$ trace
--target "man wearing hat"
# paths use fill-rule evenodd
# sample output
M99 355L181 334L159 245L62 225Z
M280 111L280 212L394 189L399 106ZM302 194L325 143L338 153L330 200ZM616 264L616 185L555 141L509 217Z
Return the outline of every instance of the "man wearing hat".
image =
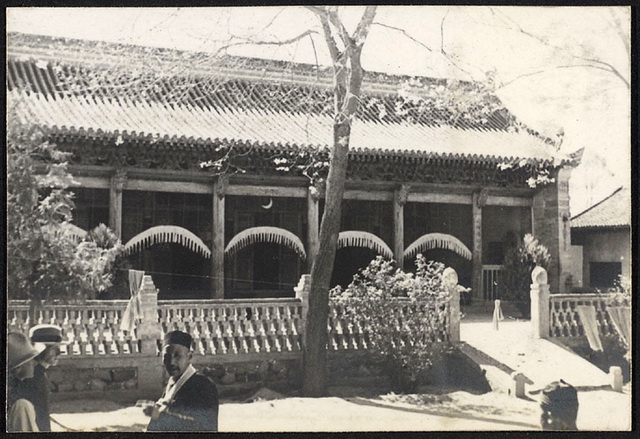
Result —
M572 385L562 380L550 382L542 391L540 398L541 417L540 422L543 430L577 430L576 422L579 405L577 391Z
M41 351L43 347L34 347L29 341L26 335L19 333L9 333L7 336L7 347L9 376L7 382L7 431L12 432L35 432L39 431L36 421L36 416L33 404L26 398L24 381L32 377L34 373L34 359Z
M36 347L41 346L43 350L39 355L35 357L35 365L33 378L25 381L27 396L35 408L36 416L36 420L40 432L51 432L50 411L49 399L50 393L50 383L48 378L46 372L49 367L57 365L60 352L60 346L63 342L62 332L60 327L53 325L43 324L32 327L29 332L29 336L30 340Z
M191 349L193 341L189 334L181 331L173 331L166 334L163 344L163 364L170 377L162 397L154 405L144 412L152 417L146 431L217 431L219 402L216 385L205 376L197 373L191 362L193 354Z

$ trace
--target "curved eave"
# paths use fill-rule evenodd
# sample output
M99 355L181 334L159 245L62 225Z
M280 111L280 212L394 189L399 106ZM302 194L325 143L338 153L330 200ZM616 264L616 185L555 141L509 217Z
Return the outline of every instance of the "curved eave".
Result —
M45 133L57 139L68 141L86 140L112 144L123 143L145 145L163 145L179 149L188 148L198 150L205 150L222 145L235 147L243 151L254 150L273 152L296 151L303 148L313 147L322 150L328 154L330 149L328 145L310 144L296 144L276 142L265 142L223 138L198 138L182 136L157 135L141 132L118 130L107 132L99 130L59 126L41 128ZM531 158L512 156L493 156L480 154L440 153L425 151L408 151L397 149L390 149L354 148L349 151L349 159L357 161L376 159L400 159L404 161L416 161L435 160L453 163L489 164L512 163L527 159L527 164L532 164L548 166L555 163L552 159ZM573 165L574 161L570 159L564 159L553 166Z

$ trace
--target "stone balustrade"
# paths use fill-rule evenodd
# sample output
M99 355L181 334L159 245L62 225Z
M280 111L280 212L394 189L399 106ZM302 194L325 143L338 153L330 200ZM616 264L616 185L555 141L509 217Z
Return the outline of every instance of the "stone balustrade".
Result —
M8 332L22 332L27 333L30 327L39 324L53 324L61 326L64 339L70 343L61 346L62 355L86 356L101 355L119 356L140 353L140 347L136 333L126 333L119 328L123 313L128 301L94 301L90 300L82 304L53 304L37 311L32 322L29 313L29 305L25 302L9 302L8 311Z
M158 397L167 378L159 357L163 336L174 329L191 333L195 347L194 363L216 373L214 365L223 365L225 381L231 376L246 378L253 375L249 370L255 364L259 370L267 369L280 377L283 370L294 370L293 366L283 368L283 364L293 361L297 364L301 360L308 307L309 275L303 275L292 298L255 299L167 300L158 301L158 293L150 275L145 275L139 296L140 313L136 318L134 330L130 333L120 327L128 300L103 301L89 300L82 304L48 304L31 318L28 301L10 301L8 305L8 331L28 332L29 328L37 324L54 324L60 326L67 344L63 344L59 365L51 370L55 392L90 392L81 396L91 396L92 392L116 389L139 398ZM399 325L405 313L423 312L437 327L435 342L459 341L460 310L456 271L450 270L446 276L452 299L451 303L441 306L425 303L412 307L400 300L396 306ZM327 323L329 352L337 353L344 351L361 351L370 347L366 327L347 313L341 305L331 304ZM248 370L242 369L241 364L252 365Z
M629 307L629 299L621 299L613 294L550 294L546 271L540 267L536 267L532 273L531 296L531 319L534 338L582 338L586 336L583 324L577 310L578 306L591 306L595 309L596 322L600 336L613 335L617 333L607 309L613 303Z
M604 294L555 294L550 295L549 310L550 314L549 321L549 337L581 337L585 336L584 328L577 311L577 306L584 305L593 306L596 312L596 321L600 336L617 334L607 310L607 305L611 299L610 295Z

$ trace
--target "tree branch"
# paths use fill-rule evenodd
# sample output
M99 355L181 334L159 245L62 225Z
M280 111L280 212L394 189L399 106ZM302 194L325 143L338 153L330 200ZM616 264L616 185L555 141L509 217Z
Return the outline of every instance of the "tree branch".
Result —
M378 22L373 22L372 25L376 25L393 30L400 32L408 38L429 51L429 52L433 52L433 51L430 47L418 40L408 33L403 29L393 26Z
M443 55L447 55L444 49L444 23L449 13L450 9L448 7L447 10L441 21L440 25L441 43L440 51Z
M316 14L320 20L324 35L334 66L337 64L340 57L340 52L334 39L331 31L328 19L328 14L327 10L321 7L311 6L307 6L307 8Z
M315 30L308 30L296 36L285 40L277 41L255 41L251 39L247 38L246 41L232 43L219 47L216 52L216 55L232 47L244 45L275 45L279 46L284 45L291 44L300 40L308 36L311 37L311 35L318 34Z
M353 41L351 37L348 33L337 13L337 7L333 8L326 8L327 16L331 24L336 28L341 39L345 47L345 51L350 51L353 47Z
M545 39L525 30L513 19L500 11L494 11L494 8L490 7L492 14L496 15L496 12L498 12L516 27L516 31L535 40L548 47L568 53L568 55L576 59L607 67L608 68L604 68L591 65L578 65L581 67L591 67L611 72L622 81L629 90L630 86L630 82L612 65L604 61L597 59L585 57L571 53L569 53L565 47L558 46L550 43ZM514 30L513 27L507 29Z
M509 81L500 85L495 89L500 89L505 87L523 78L537 75L545 73L551 70L558 69L583 68L591 68L611 72L611 70L609 69L591 64L572 64L568 65L564 65L554 66L544 69L539 70L532 72L527 73L520 75Z
M354 34L354 39L359 49L361 49L368 35L369 31L377 10L377 6L367 6L363 15L358 25Z

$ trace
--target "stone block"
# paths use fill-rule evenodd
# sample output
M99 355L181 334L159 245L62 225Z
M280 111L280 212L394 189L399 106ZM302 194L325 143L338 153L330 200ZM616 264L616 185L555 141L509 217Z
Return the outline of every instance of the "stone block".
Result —
M53 383L59 383L63 381L64 380L64 376L63 371L59 368L51 368L51 369L47 371L47 376L48 374L49 380Z
M110 370L108 369L95 369L93 373L93 378L94 378L105 381L111 381L111 377Z
M211 367L206 367L201 370L204 375L214 379L220 379L224 376L225 372L225 368L221 365L215 365Z
M94 378L90 380L89 385L89 389L94 390L104 391L107 385L107 383L101 379L97 378Z
M227 372L221 379L222 384L224 384L226 385L234 383L236 381L236 377L234 373L230 372Z
M66 381L65 381L58 383L58 392L71 392L74 388L74 384L70 382Z
M111 376L111 380L115 382L123 382L136 377L136 369L112 369L109 371Z

